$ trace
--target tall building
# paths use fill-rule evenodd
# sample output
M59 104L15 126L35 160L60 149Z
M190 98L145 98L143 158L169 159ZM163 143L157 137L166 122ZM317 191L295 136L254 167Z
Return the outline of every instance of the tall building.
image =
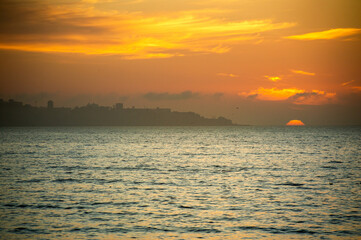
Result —
M49 109L53 109L54 105L54 102L51 100L49 100L47 104L47 108Z
M116 103L115 105L115 109L118 110L124 109L123 108L123 103Z

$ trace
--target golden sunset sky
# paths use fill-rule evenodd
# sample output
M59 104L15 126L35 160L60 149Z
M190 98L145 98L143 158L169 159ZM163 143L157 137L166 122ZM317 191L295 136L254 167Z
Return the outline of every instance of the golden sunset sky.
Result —
M307 125L350 125L361 124L361 0L117 0L2 0L0 6L0 97L4 99L12 98L38 106L45 105L47 100L53 99L56 106L75 106L93 102L106 105L122 102L129 107L167 107L180 111L193 111L209 117L225 116L237 123L261 125L283 125L293 119L299 119Z

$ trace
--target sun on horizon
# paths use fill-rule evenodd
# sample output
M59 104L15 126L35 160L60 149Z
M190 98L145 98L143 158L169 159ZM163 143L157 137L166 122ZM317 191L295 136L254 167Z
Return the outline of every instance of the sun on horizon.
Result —
M290 126L305 126L305 124L300 120L291 120L285 125Z

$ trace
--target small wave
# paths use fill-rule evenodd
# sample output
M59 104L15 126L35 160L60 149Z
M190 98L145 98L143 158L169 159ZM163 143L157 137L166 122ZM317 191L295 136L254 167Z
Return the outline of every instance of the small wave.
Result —
M290 181L283 183L277 185L290 186L292 186L301 187L305 185L305 184L300 183L288 182Z
M129 215L131 216L135 215L139 215L139 213L137 212L123 211L115 214L123 216L125 215Z
M7 203L9 204L5 204L2 206L9 207L22 208L26 208L43 209L56 209L63 208L57 205L45 204L30 205L32 204L23 204Z
M76 209L83 209L87 208L83 206L78 206L74 207L68 206L70 207L65 207L63 208L67 210Z
M16 182L23 183L33 183L45 181L42 179L30 179L28 180L20 180Z
M123 180L121 179L114 179L112 180L107 180L103 182L108 183L112 183L119 182L123 182Z
M47 234L46 230L42 229L38 229L23 227L17 227L19 228L15 228L9 231L10 232L11 232L19 234L27 234L31 233L35 234L33 233L40 234Z
M5 204L2 206L8 207L12 207L25 208L30 207L30 205L24 204L9 203Z
M345 219L355 221L361 221L361 215L346 215L342 217Z
M288 234L293 233L304 234L308 234L312 235L318 233L316 232L311 230L303 229L299 229L291 227L276 228L272 227L265 227L247 226L242 226L238 228L242 230L257 230L271 233L276 234Z
M95 232L99 229L97 228L89 227L85 227L83 228L74 228L69 231L72 232L88 232L86 233L91 232Z
M90 204L94 206L95 205L103 205L112 204L112 202L94 202Z
M143 165L138 165L133 167L134 166L118 167L113 167L112 170L125 171L162 171L161 169L152 167L151 166Z
M20 154L31 155L36 154L36 152L34 151L25 151L27 152L23 152Z
M79 166L63 166L55 165L51 165L47 167L50 168L56 168L63 169L65 171L81 170L89 170L93 168L97 168L95 167L94 167L90 168L92 167L83 166L77 165Z
M232 217L224 216L222 217L217 217L212 219L212 220L219 221L240 221L240 218L236 217Z
M19 205L14 204L13 206L12 204L12 207L23 208L28 208L32 206L33 205L23 204L17 204Z
M333 231L332 233L336 234L338 236L347 236L359 234L360 233L355 232L357 231L345 230L339 230L337 231Z
M342 161L332 160L332 161L327 162L329 163L344 163Z
M56 205L46 204L38 204L40 205L36 205L33 207L40 209L58 209L63 207L61 207Z
M127 233L131 231L131 230L119 227L115 227L113 228L107 228L106 230L107 232L118 233Z
M164 182L151 182L148 184L157 186L160 185L171 185L171 184Z
M192 206L180 205L179 208L190 209L194 209L194 207Z
M106 218L97 217L93 217L95 218L90 218L91 221L102 221L107 222L110 220Z
M2 154L5 155L13 155L17 154L17 152L11 151L6 151Z
M220 233L221 231L217 229L213 228L209 228L195 227L187 227L185 230L188 232L192 232L207 233Z
M152 232L156 232L160 231L165 232L169 232L174 231L169 229L163 228L159 228L148 226L135 226L134 229L136 229L138 231Z
M127 206L136 205L140 203L138 202L120 202L116 203L113 203L113 205L118 206Z
M61 179L56 179L52 181L55 182L61 182L59 183L68 182L79 182L79 180L78 179L68 178L59 178Z
M245 209L241 207L229 207L228 210L234 211L243 210Z
M322 168L329 169L338 169L338 167L330 166L322 166Z
M220 173L237 172L242 172L247 171L250 169L247 167L231 167L216 165L212 166L216 169L213 170L213 173Z

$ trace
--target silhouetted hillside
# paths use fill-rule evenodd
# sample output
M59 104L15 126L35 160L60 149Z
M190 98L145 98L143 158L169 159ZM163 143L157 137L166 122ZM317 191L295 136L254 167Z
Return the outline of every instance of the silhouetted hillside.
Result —
M35 107L12 100L6 101L0 100L0 126L229 126L234 125L231 120L221 117L213 119L203 117L193 112L181 112L171 111L171 109L163 108L150 109L124 108L122 103L118 103L113 107L106 107L95 104L89 104L83 107L67 108L55 108L53 102L49 101L47 107Z

